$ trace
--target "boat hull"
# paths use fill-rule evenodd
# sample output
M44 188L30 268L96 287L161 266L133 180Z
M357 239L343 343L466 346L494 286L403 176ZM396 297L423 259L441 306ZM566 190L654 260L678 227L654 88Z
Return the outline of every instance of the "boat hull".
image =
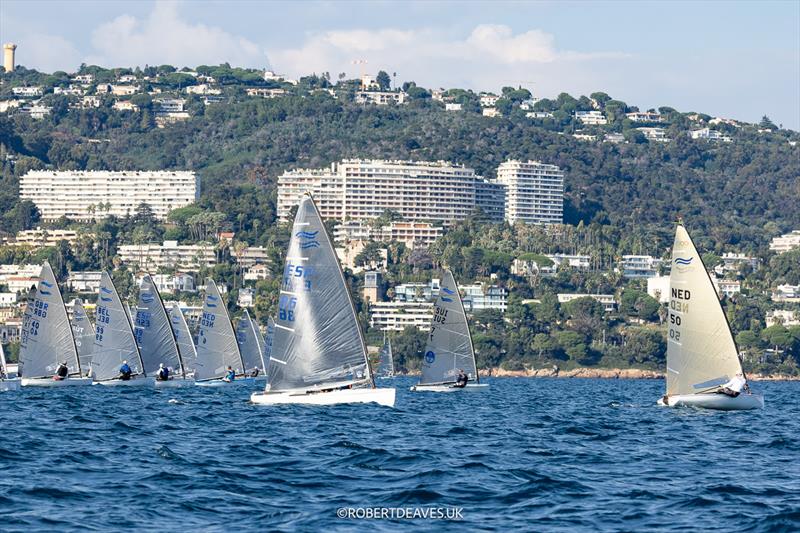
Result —
M92 378L69 378L62 380L55 380L51 378L21 378L21 385L26 387L30 386L33 387L47 387L49 388L58 387L85 386L92 385L93 381Z
M486 390L489 388L489 384L477 383L469 383L464 387L456 387L453 385L444 384L438 385L429 385L419 384L411 387L409 391L416 392L445 392L445 393L462 391L465 392L478 392Z
M238 378L232 381L226 381L222 379L216 379L200 381L195 382L196 386L212 388L223 387L228 387L240 385L253 385L258 378Z
M166 388L182 388L194 386L195 384L194 380L188 379L183 379L180 378L176 379L170 379L166 381L155 380L155 388L159 389Z
M21 386L20 379L9 379L7 380L0 380L0 392L13 391L19 390Z
M668 397L666 405L662 398L658 400L657 405L671 407L692 407L719 410L745 410L762 409L764 406L764 396L760 394L741 394L735 398L722 394L693 394L689 395L677 395Z
M107 387L140 387L153 388L155 385L155 377L138 377L128 380L115 379L97 382L95 383Z
M290 392L259 392L251 395L251 402L255 404L268 405L293 404L322 405L329 405L355 403L376 403L384 406L393 407L395 403L396 389L392 388L360 388L356 389L344 389L325 392L304 391Z

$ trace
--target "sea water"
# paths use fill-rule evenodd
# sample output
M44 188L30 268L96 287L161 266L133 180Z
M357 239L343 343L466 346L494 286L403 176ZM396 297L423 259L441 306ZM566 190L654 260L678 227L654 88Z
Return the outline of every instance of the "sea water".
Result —
M800 531L800 382L756 383L754 388L767 394L764 411L730 412L659 408L654 404L664 390L661 380L487 379L491 389L479 393L409 393L412 378L379 381L398 388L396 409L367 405L319 407L250 405L250 387L149 390L99 387L31 389L0 394L0 531L130 530L285 531L393 531L408 528L436 531Z

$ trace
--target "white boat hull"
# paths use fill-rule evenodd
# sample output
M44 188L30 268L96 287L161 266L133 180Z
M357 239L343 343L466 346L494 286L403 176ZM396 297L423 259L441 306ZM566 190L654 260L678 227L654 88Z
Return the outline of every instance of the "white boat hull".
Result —
M92 378L73 378L72 377L62 380L55 380L51 378L21 378L21 386L50 387L48 388L57 387L86 386L91 385L93 382Z
M95 384L97 384L108 387L142 387L153 388L155 385L155 377L137 377L129 380L114 379L105 381L96 382Z
M155 380L155 388L159 389L166 388L181 388L194 386L195 384L194 380L188 379L177 378L165 381Z
M435 385L428 385L420 384L410 387L411 392L454 392L460 391L469 392L478 392L486 390L489 388L489 384L477 383L469 383L464 387L458 387L449 384Z
M329 405L353 403L376 403L384 406L393 407L395 403L396 389L392 388L357 388L355 389L344 389L325 392L304 391L290 392L259 392L251 395L251 402L255 404L269 405L290 404Z
M11 391L15 391L20 389L21 384L19 379L11 379L5 380L0 380L0 392Z
M724 394L712 394L697 394L668 396L666 405L662 398L657 401L658 405L672 407L693 407L718 410L743 410L762 409L764 406L764 396L760 394L741 394L735 398Z
M257 378L238 378L232 381L226 381L222 379L216 379L200 381L195 382L196 385L202 387L209 387L213 388L218 387L227 387L241 385L254 385L257 379Z

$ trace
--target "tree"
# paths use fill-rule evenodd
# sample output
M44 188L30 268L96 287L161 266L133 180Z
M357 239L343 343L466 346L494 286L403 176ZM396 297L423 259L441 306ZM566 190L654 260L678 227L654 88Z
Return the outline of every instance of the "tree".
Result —
M389 90L391 85L391 79L388 73L382 70L376 75L376 82L379 86L382 91Z

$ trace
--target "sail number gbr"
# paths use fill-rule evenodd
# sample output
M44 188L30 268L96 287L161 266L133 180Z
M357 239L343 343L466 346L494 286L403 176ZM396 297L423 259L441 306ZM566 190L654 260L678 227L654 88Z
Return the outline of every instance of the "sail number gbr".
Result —
M682 321L682 315L689 312L689 301L692 293L688 290L672 288L671 291L671 297L669 307L669 338L676 342L680 342L681 333L680 328Z

